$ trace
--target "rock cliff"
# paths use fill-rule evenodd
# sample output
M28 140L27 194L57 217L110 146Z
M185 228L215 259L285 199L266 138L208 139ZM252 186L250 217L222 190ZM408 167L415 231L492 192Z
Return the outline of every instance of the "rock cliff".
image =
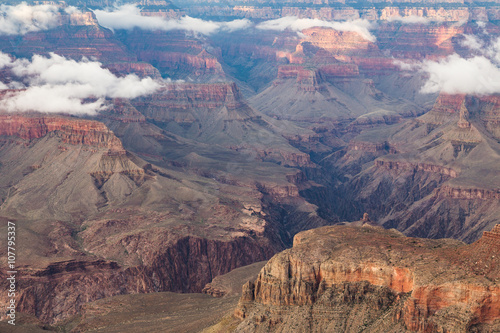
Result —
M167 76L176 79L188 79L204 82L213 82L215 78L224 78L225 76L218 58L220 55L220 50L208 45L203 39L192 36L181 30L177 31L152 31L139 30L135 31L118 31L116 36L139 61L150 63L160 70L163 76Z
M15 114L0 114L0 136L15 136L29 141L42 138L48 134L52 133L61 138L62 142L74 145L82 144L102 148L108 148L116 151L123 150L121 142L103 123L95 121L82 119L56 116L34 116Z
M405 332L464 332L472 330L479 332L488 332L499 328L500 322L500 282L499 278L500 260L494 249L498 248L499 226L488 232L476 243L469 245L449 240L429 240L405 237L396 231L366 225L362 227L349 227L343 226L325 227L300 233L295 236L293 248L277 254L264 266L255 282L249 282L244 286L242 296L234 314L242 320L235 332L287 331L308 332L318 331L349 332L364 330L372 332L394 331ZM472 259L463 256L464 253L473 253ZM493 247L488 250L484 247L486 243ZM487 272L476 270L485 267Z
M35 54L46 54L53 52L66 57L80 60L82 56L95 59L106 64L110 63L131 62L136 62L138 58L132 57L122 44L114 38L113 32L100 26L92 12L85 12L81 14L62 15L61 24L52 29L48 30L30 32L21 36L4 35L0 37L0 45L3 51L18 57L30 57Z

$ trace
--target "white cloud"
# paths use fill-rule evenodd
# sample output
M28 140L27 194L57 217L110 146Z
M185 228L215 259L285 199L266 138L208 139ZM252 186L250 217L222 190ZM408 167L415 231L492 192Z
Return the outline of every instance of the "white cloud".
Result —
M483 48L483 54L491 59L497 63L500 63L500 37L496 38L498 39L491 40L489 45L485 48Z
M251 27L252 25L251 21L247 19L239 19L231 21L221 23L222 25L222 29L231 32L246 29Z
M410 61L393 60L394 64L407 71L419 71L426 74L428 78L426 82L421 89L421 93L433 93L442 92L452 94L458 93L478 95L483 95L500 93L500 37L493 39L486 38L481 39L474 35L464 34L460 44L474 51L475 55L467 58L463 58L456 54L438 60Z
M465 34L463 35L464 39L460 41L461 45L468 48L472 50L480 50L484 48L484 43L474 35Z
M220 31L233 31L250 27L252 23L246 19L235 20L228 22L222 22L206 21L201 19L185 16L178 19L165 19L160 17L150 16L142 16L139 8L136 5L130 4L114 8L114 10L94 10L95 14L100 24L105 27L112 29L121 29L130 30L135 28L139 28L145 30L160 30L164 31L175 30L183 30L196 32L208 35Z
M81 10L76 7L72 6L69 6L64 9L65 13L70 14L70 15L73 14L81 14L82 12Z
M92 87L88 85L82 85L69 84L65 85L48 85L31 87L23 91L9 93L6 98L0 101L0 109L11 111L35 111L47 113L66 113L78 115L85 114L94 114L103 108L104 99L100 98L93 102L83 103L82 99L91 95L92 91Z
M430 93L443 92L451 94L461 93L468 94L484 95L487 94L500 93L500 69L488 59L483 56L478 56L471 58L465 59L455 54L438 61L424 61L421 66L421 70L429 75L429 79L421 89L421 93Z
M397 59L393 59L393 64L397 66L402 70L407 71L411 71L416 70L421 68L421 63L409 60L402 61L402 60Z
M364 39L373 42L377 39L370 32L374 25L370 22L368 20L360 19L349 21L327 21L316 19L300 18L293 16L288 16L281 18L262 22L257 25L257 28L263 30L273 30L277 31L292 30L300 33L302 30L314 27L327 27L339 31L348 31L355 32L362 36Z
M0 69L1 69L11 64L12 61L9 55L7 54L5 54L0 51Z
M29 32L50 29L58 25L58 8L53 5L40 5L30 6L23 2L17 6L0 5L0 35L14 35L25 34Z
M443 21L437 18L435 18L423 17L414 15L410 15L408 16L394 16L387 19L387 21L391 22L392 21L396 21L400 22L404 24L428 24L432 22L438 22Z
M51 53L49 57L45 57L38 55L33 56L31 60L23 59L15 60L5 64L14 74L22 79L27 86L25 90L10 93L7 98L0 101L0 108L9 111L37 111L50 113L93 114L104 108L104 101L105 97L116 98L133 98L152 93L161 85L150 78L141 79L135 75L128 75L124 77L117 77L99 63L84 59L79 62ZM0 53L0 61L5 58L5 54Z

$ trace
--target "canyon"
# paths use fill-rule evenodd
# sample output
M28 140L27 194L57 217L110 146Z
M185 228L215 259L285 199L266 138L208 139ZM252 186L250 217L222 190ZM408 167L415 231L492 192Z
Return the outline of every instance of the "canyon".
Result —
M499 329L499 235L500 95L444 92L420 93L429 78L421 64L446 61L449 56L491 56L467 46L472 35L483 48L493 49L500 15L496 4L373 3L332 5L326 1L292 2L270 6L264 1L242 1L233 7L221 2L141 1L139 17L181 21L184 14L205 20L194 21L199 25L242 18L251 19L246 28L202 33L187 29L107 28L100 24L96 9L108 6L106 1L94 0L70 13L60 4L56 26L17 35L0 34L0 48L14 60L53 53L78 61L96 61L118 79L131 75L154 80L159 88L135 98L103 98L103 108L93 115L50 114L0 111L0 222L16 221L19 242L18 309L21 320L20 330L139 332L143 315L149 318L142 330L171 327L171 331L252 332L268 331L399 332L492 332ZM366 19L366 31L317 26L264 29L258 24L291 15L306 19L337 20ZM0 91L0 100L39 82L8 67L1 67L0 81L10 88ZM1 295L0 306L6 306L7 296ZM2 286L6 287L5 272L1 271ZM192 308L198 302L202 312Z

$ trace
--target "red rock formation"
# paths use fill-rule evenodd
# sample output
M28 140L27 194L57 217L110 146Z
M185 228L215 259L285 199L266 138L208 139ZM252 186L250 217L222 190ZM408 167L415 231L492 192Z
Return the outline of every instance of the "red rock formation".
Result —
M257 184L257 189L261 192L270 196L280 202L280 199L294 197L299 197L299 191L297 187L293 184L285 185L271 184L268 183L264 184Z
M306 166L313 167L314 164L312 163L308 154L300 152L292 152L288 150L282 150L275 148L269 148L257 149L257 157L267 161L272 160L274 156L277 161L286 161L286 166L300 166L302 167Z
M61 17L60 24L63 25L68 24L74 26L92 26L90 25L97 26L98 22L95 15L93 11L88 11L86 12L77 12L70 14L62 14Z
M441 93L436 100L435 105L434 103L433 109L435 112L452 113L457 113L465 99L465 94L449 94Z
M216 57L220 55L218 50L211 50L209 54L205 48L206 46L197 39L187 37L183 31L169 31L171 32L158 31L154 32L141 30L124 33L123 40L128 49L136 54L138 60L154 64L158 68L162 71L171 71L177 73L176 77L187 72L197 75L207 74L214 75L223 75L222 68Z
M486 233L480 241L470 245L447 240L431 240L408 238L394 231L388 231L379 227L365 226L360 228L339 226L320 228L299 233L295 236L293 248L274 256L262 269L255 283L249 282L244 286L241 299L235 314L243 321L238 328L245 332L252 326L254 331L276 331L301 326L300 321L305 321L309 331L323 331L328 327L338 327L348 316L351 330L358 326L368 330L381 327L419 332L461 332L479 324L492 325L497 328L500 317L500 282L498 278L500 270L500 257L491 254L496 252L484 252L484 243L492 244L496 249L500 244L500 224L490 232ZM473 260L480 261L490 268L487 274L477 272L462 253L474 251ZM351 307L358 307L357 320L349 316ZM373 311L383 311L386 316L373 315ZM374 297L379 309L370 307ZM376 287L391 291L386 296ZM325 304L335 306L331 311L326 311ZM359 292L360 287L365 289L364 294ZM301 319L303 310L308 313ZM322 317L320 321L312 319Z
M296 79L299 83L303 81L308 82L315 79L316 74L314 70L307 69L306 67L298 65L282 65L284 66L279 66L278 71L278 79L288 79L292 78Z
M321 90L321 86L319 84L322 80L317 70L308 69L303 66L297 65L286 65L278 67L278 80L274 81L274 85L278 85L281 83L280 80L295 79L299 86L298 88L305 91L316 91Z
M392 73L400 70L395 64L393 59L384 58L380 57L358 57L351 60L358 66L361 73L368 75L372 75Z
M331 64L323 66L319 68L320 73L327 78L330 77L354 77L359 76L359 67L353 64L337 63L339 64Z
M329 28L324 28L316 27L303 30L302 33L306 36L304 40L315 46L326 50L335 55L342 55L346 56L351 55L370 54L370 52L377 52L378 48L374 43L367 40L357 33L348 31L339 31Z
M112 107L108 108L108 109L101 112L100 115L105 115L107 118L121 122L127 123L142 122L146 121L145 117L131 105L129 100L125 99L117 98L113 100Z
M473 113L478 116L485 126L487 131L496 139L499 140L500 138L500 95L496 94L491 95L483 96L467 96L465 104L469 113Z
M66 118L58 116L34 116L10 114L0 114L0 135L7 136L16 136L23 139L30 140L41 138L49 133L53 132L60 137L63 142L75 145L81 144L98 147L109 148L115 150L123 150L120 140L102 123L95 121L73 118Z
M440 8L436 9L431 6L427 7L401 8L397 7L386 7L381 10L379 20L387 20L392 18L401 17L413 16L418 17L426 17L436 19L440 21L465 21L469 19L470 14L469 9L465 7L453 9L448 9ZM454 2L463 3L463 1L460 0L456 1L449 1Z
M51 52L74 59L81 60L82 56L93 59L94 58L104 63L123 62L133 62L138 60L126 51L124 46L116 40L113 32L98 25L95 15L91 12L85 12L61 16L59 26L49 30L31 32L19 37L6 35L0 37L0 47L3 52L28 56L34 54L47 54Z
M439 195L445 197L456 199L465 199L469 200L480 199L486 200L491 199L496 200L500 199L500 190L492 190L477 188L458 188L447 185L443 185L439 190Z
M138 54L138 56L141 61L154 62L158 64L157 66L161 68L174 68L185 67L192 70L199 75L203 73L209 72L213 74L222 73L222 69L221 65L216 58L203 51L196 55L192 55L187 53L173 52L165 52L161 53L157 52L152 53L147 51L143 51Z
M464 27L451 24L443 23L415 24L404 24L397 22L393 22L381 25L377 34L377 44L381 50L390 50L392 56L396 58L421 60L427 58L433 59L443 57L454 53L453 45L450 38L464 33Z
M454 282L436 286L425 286L414 289L409 300L405 304L403 319L407 328L412 331L419 332L435 332L441 329L437 323L428 322L430 318L443 309L454 308L461 310L466 308L469 316L469 325L480 323L492 323L500 317L500 286L482 286L472 283L452 283Z
M483 236L477 243L482 245L483 244L490 246L496 247L500 247L500 224L498 224L490 231L484 231Z
M390 6L379 9L368 4L363 8L357 9L350 7L322 7L316 9L306 4L328 4L327 0L305 1L287 1L296 6L285 6L273 7L257 5L255 1L242 1L247 5L231 6L208 6L201 3L190 6L187 12L194 16L198 15L236 17L240 17L264 19L274 19L286 16L296 16L302 18L313 18L325 20L352 20L361 18L373 21L409 16L428 17L438 21L456 22L456 21L479 20L484 21L488 18L492 20L498 20L500 16L499 10L495 6L477 7L464 6L464 0L430 1L411 1L410 5L408 1L399 0L392 3L400 3L401 7ZM442 3L448 3L454 5L451 9L439 5ZM339 0L334 2L346 4L346 0ZM210 3L219 3L223 1L217 0ZM374 4L379 1L369 1ZM463 5L457 7L457 4Z
M428 172L441 174L452 178L456 178L458 176L458 172L452 168L434 164L424 163L416 163L404 161L395 161L391 160L377 159L375 162L376 167L383 168L390 170L402 170L406 171L411 170Z

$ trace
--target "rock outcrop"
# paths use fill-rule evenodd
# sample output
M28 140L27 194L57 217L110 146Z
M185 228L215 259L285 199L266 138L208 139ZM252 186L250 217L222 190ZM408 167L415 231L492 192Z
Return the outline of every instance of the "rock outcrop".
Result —
M375 161L376 167L380 168L384 168L388 170L402 170L407 171L411 170L415 172L421 171L429 173L437 173L445 176L449 178L457 178L458 172L451 168L439 165L427 163L414 163L407 161L393 161L380 158Z
M27 140L32 140L41 138L52 132L61 138L62 142L74 145L80 144L102 148L108 148L116 151L123 150L121 142L103 123L96 121L75 118L55 116L28 115L12 114L0 114L0 136L15 136Z
M150 97L140 98L133 104L142 110L144 105L148 105L148 109L145 113L146 117L151 118L157 121L167 121L164 117L168 115L168 112L162 112L159 110L185 110L201 108L208 109L215 109L225 106L231 109L234 109L243 105L242 97L235 83L195 84L180 83L178 84L170 84ZM181 118L176 121L183 122Z
M495 250L499 245L499 224L491 231L485 233L482 239L470 245L450 240L429 240L405 237L397 231L366 225L362 227L349 227L343 226L325 227L300 233L295 236L293 248L277 254L264 266L255 282L249 282L244 286L239 305L234 314L243 321L237 328L236 332L292 331L302 332L325 331L340 332L366 330L372 332L394 331L407 332L465 332L474 329L478 332L488 332L500 328L500 259ZM473 253L470 259L463 253ZM488 251L484 244L492 244Z
M95 59L105 64L111 63L136 62L137 58L133 57L126 51L124 46L114 38L113 32L100 26L92 12L85 12L61 16L60 24L52 29L39 31L33 31L21 36L7 35L0 36L0 46L4 52L21 57L30 57L35 54L47 54L51 52L74 59L80 60L84 57Z
M126 45L128 50L137 56L137 60L153 64L164 76L168 76L177 79L182 78L199 79L203 82L205 77L210 82L215 77L224 77L222 66L217 59L221 52L217 49L214 49L208 46L203 41L188 35L183 31L152 31L139 30L135 31L119 31L116 36Z

